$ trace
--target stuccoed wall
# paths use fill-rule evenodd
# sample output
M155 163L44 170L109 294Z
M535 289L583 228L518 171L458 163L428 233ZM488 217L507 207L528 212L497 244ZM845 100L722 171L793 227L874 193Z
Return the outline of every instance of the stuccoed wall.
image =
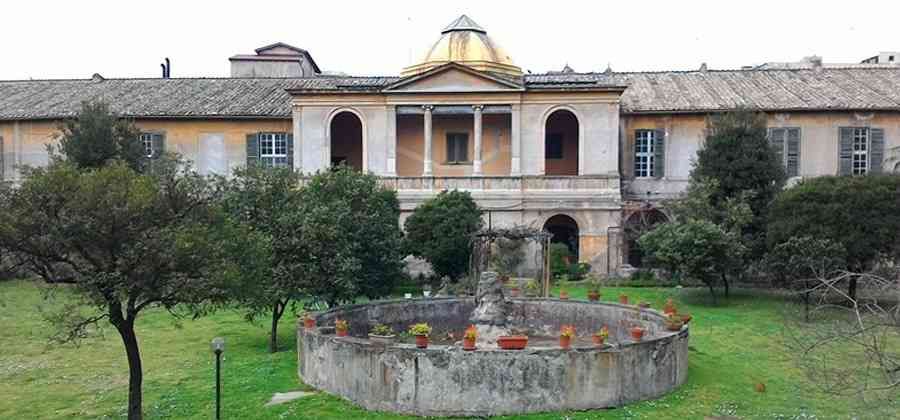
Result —
M332 310L317 317L318 330L308 331L298 326L299 374L305 383L345 398L367 409L419 415L444 416L478 416L610 407L661 396L683 384L687 380L688 328L674 334L662 330L662 314L654 311L638 312L634 307L569 301L518 299L510 322L548 333L558 331L558 323L574 324L581 334L588 334L603 323L608 324L618 346L599 349L588 347L565 351L555 347L530 347L523 351L481 350L465 353L457 346L432 346L424 351L402 343L386 347L356 337L338 338L333 335L333 322L336 317L350 319L352 334L363 338L370 322L383 322L404 328L414 322L428 322L439 330L448 326L463 327L475 302L468 299L429 299L354 306ZM649 328L645 341L635 343L625 339L624 326L634 321Z

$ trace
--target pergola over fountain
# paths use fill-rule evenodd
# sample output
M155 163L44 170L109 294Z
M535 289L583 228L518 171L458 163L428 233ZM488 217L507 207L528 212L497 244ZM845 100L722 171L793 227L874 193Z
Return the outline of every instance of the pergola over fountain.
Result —
M610 407L660 397L686 382L688 365L688 326L672 333L665 328L665 316L658 311L613 303L595 303L544 298L506 298L494 272L483 272L476 298L429 298L387 301L339 307L313 316L318 327L307 329L301 323L298 328L299 373L304 382L319 389L345 398L367 409L428 416L481 416ZM405 338L389 344L368 340L367 333L374 324L390 325L395 331L405 331L411 324L423 322L432 326L432 343L427 349L419 349ZM494 345L495 337L510 331L527 334L530 342L525 350L501 350ZM463 331L474 322L480 333L477 351L464 351L460 341ZM573 325L579 333L570 350L559 348L558 335L562 325ZM604 324L609 328L608 344L595 346L588 337ZM335 336L334 322L337 318L349 321L349 337ZM642 326L646 332L640 341L631 340L628 330L632 326Z

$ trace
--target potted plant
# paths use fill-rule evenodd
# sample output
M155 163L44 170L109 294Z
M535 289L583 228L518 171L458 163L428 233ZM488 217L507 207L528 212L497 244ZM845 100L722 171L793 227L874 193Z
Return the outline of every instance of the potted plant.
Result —
M468 351L472 351L476 349L477 329L474 325L470 325L465 331L463 337L463 350Z
M509 336L502 336L498 337L497 342L498 346L502 349L507 350L520 350L524 349L527 345L528 341L528 335L511 335Z
M368 335L370 341L377 343L388 345L392 343L395 340L396 336L393 330L390 326L383 324L376 324L370 331Z
M633 341L641 341L642 338L644 334L645 330L644 328L638 325L635 325L629 329L630 334Z
M619 295L619 303L625 305L629 304L628 303L628 296L625 294L623 293Z
M540 295L541 291L541 285L537 280L531 279L526 283L525 288L525 292L527 296L532 297L536 297Z
M677 309L672 299L668 298L665 303L663 309L664 314L669 315L677 313Z
M594 334L592 338L594 344L598 347L602 347L609 334L608 328L605 324L601 329Z
M668 331L672 331L675 332L680 331L684 324L681 317L674 313L667 316L665 323L666 327Z
M305 329L310 330L314 328L315 328L315 320L308 312L304 312L303 311L302 316L304 327Z
M567 290L563 288L561 288L559 294L559 299L563 300L567 300L569 299L569 295Z
M680 314L681 319L684 324L688 324L691 320L692 319L692 315L690 314L686 314L682 313L684 314Z
M427 323L418 323L413 325L409 329L409 334L415 336L416 347L423 349L428 347L429 342L428 339L432 329Z
M588 289L587 294L588 300L591 302L595 302L599 301L600 297L600 293L597 287L593 286L592 286Z
M650 307L650 303L645 301L641 301L638 305L640 309L649 309Z
M571 346L571 341L576 335L574 326L570 325L564 325L561 330L559 340L561 349L569 349Z
M349 322L346 320L336 319L335 324L335 329L337 337L345 337L348 335L349 327Z
M508 283L511 285L509 286L510 296L513 297L519 297L521 293L521 290L517 281L514 280Z

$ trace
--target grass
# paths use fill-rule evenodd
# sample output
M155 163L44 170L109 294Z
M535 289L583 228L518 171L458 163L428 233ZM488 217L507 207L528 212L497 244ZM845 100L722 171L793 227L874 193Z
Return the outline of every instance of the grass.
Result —
M821 419L864 418L850 402L810 392L801 373L794 369L779 347L781 299L739 290L729 301L711 307L703 290L659 288L604 288L602 299L613 301L623 292L635 300L646 300L659 309L667 297L673 297L681 311L692 312L689 379L683 387L659 400L633 404L620 408L585 412L553 413L514 417L533 420L568 419L700 419L713 415L735 415L744 418L775 419ZM268 354L266 326L247 324L238 312L224 311L196 320L183 320L177 323L165 311L155 310L142 315L137 326L144 365L144 409L147 419L209 419L213 413L214 363L208 344L214 336L226 337L227 345L223 363L223 417L234 419L402 419L406 417L384 413L367 412L343 400L321 393L275 407L262 407L274 393L309 389L297 379L293 317L286 316L281 324L279 339L284 351ZM128 371L123 349L116 332L107 326L103 335L84 340L79 347L49 344L52 329L37 310L46 304L36 283L20 281L0 282L0 419L124 418ZM586 290L581 285L568 288L573 299L585 299ZM765 383L765 393L753 390L757 382ZM870 418L886 418L883 412Z

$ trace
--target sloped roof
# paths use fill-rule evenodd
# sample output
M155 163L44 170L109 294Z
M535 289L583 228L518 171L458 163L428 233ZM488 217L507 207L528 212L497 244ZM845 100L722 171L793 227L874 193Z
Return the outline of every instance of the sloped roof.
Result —
M575 90L602 87L628 86L620 100L623 113L704 113L742 107L767 111L880 110L900 111L900 68L825 68L825 69L697 71L678 72L527 74L522 78L526 90ZM378 92L402 79L398 77L320 77L299 79L283 78L107 79L0 81L0 120L54 119L74 116L84 100L104 100L117 112L127 116L149 118L291 118L289 90L300 93Z

